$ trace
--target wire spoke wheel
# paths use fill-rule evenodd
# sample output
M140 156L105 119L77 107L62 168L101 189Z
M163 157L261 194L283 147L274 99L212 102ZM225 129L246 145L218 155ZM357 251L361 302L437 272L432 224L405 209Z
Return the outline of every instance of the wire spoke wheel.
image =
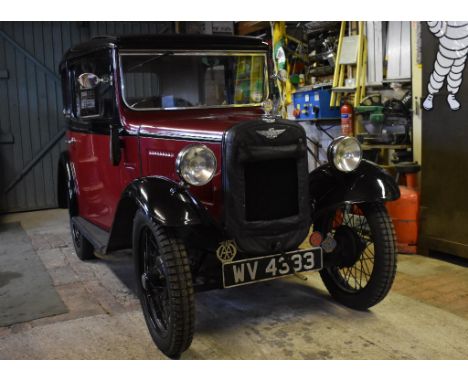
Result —
M138 293L149 332L153 340L159 349L170 358L177 358L191 345L194 329L195 315L194 294L188 256L184 243L173 231L157 224L140 210L135 214L133 229L133 252Z
M94 251L94 247L88 240L80 231L79 229L73 221L73 218L70 218L70 228L71 232L72 240L76 254L78 258L84 261L95 259Z
M82 247L82 235L79 230L78 230L74 224L71 224L72 236L73 240L75 245L78 249Z
M77 256L80 260L85 261L91 260L96 258L94 254L94 248L90 241L82 234L77 226L74 221L75 212L73 208L73 197L74 193L72 184L73 184L68 174L67 177L67 201L69 212L69 217L70 229L73 243L75 251Z
M354 248L352 256L354 263L350 266L348 260L344 265L339 267L335 267L332 272L338 283L346 290L353 292L363 289L370 281L374 267L375 251L374 240L368 222L361 209L354 205L353 208L344 208L337 211L337 215L342 216L342 223L336 227L336 218L331 232L335 236L337 231L342 227L349 228L348 234L354 242L352 243Z
M316 222L317 228L325 236L330 233L337 242L337 250L330 256L336 256L337 261L336 265L323 269L320 273L322 279L330 294L338 301L349 307L360 310L365 310L381 301L389 292L396 273L396 251L395 236L392 222L388 215L384 205L380 203L364 203L344 206Z
M141 277L142 288L144 289L144 297L149 308L150 318L154 326L164 335L169 326L170 318L169 296L166 273L161 256L159 253L157 244L154 237L149 228L144 227L141 237L141 247L143 250L142 258L143 256L144 272Z

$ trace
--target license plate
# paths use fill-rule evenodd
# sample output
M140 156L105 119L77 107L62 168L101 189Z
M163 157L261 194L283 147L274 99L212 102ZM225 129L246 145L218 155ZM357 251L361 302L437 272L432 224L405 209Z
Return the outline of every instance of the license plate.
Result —
M223 282L224 288L228 288L282 277L296 273L322 269L323 263L322 249L319 247L303 250L299 250L285 253L235 261L223 264L222 268L223 274Z

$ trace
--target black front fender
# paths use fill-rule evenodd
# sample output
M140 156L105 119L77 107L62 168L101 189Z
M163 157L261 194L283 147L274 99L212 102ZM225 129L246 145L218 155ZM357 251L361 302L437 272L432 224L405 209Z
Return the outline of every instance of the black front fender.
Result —
M311 199L314 209L314 215L318 215L325 210L333 209L344 203L356 203L397 200L400 196L399 187L391 175L377 165L367 160L363 160L355 171L348 173L341 172L329 164L322 165L309 174L309 186Z
M134 213L139 209L160 225L176 228L207 224L209 219L206 209L186 190L182 188L172 180L162 177L151 176L138 179L129 184L122 194L121 198L117 207L109 241L108 251L131 247L131 237Z
M166 178L160 177L144 177L136 180L129 185L123 193L122 199L130 199L134 201L140 209L155 220L159 224L170 227L175 227L200 224L202 220L200 214L202 208L198 202L185 190L181 188L178 184Z

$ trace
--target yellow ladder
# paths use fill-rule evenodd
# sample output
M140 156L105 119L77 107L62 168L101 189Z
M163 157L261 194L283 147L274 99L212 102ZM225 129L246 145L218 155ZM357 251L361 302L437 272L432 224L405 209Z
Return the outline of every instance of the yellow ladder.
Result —
M354 95L354 107L357 107L365 96L366 92L367 47L367 43L364 33L364 22L360 21L358 23L357 34L350 34L346 36L347 22L342 20L340 31L333 79L332 92L330 102L331 107L340 106L342 95ZM355 78L355 82L354 86L345 86L345 75L347 73L349 78Z

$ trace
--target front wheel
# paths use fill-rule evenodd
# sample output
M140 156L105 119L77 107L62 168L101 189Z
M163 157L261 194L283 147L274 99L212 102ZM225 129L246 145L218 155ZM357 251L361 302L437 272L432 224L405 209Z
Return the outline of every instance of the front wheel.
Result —
M195 317L194 294L190 267L186 249L184 244L173 231L157 224L142 212L138 211L134 219L133 240L133 248L138 292L148 330L158 348L170 358L178 358L190 346L193 337Z
M335 211L318 223L315 229L321 231L324 236L331 234L337 243L337 248L331 256L338 256L338 265L323 269L320 273L322 279L331 296L341 303L351 308L359 310L365 310L377 304L387 295L393 283L396 272L396 252L395 235L393 225L384 205L380 203L362 203L364 204L348 205Z

